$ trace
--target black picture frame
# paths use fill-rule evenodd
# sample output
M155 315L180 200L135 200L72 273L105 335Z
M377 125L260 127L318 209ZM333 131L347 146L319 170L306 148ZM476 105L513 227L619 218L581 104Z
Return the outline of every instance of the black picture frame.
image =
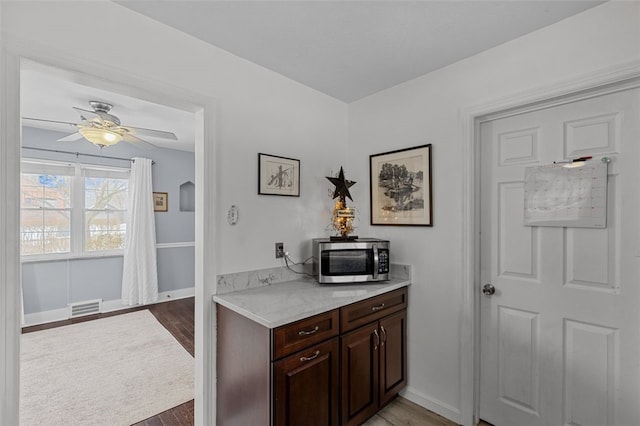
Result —
M432 145L428 144L414 147L370 155L370 211L371 225L412 226L433 226L432 189L432 175L431 171Z
M270 195L300 197L300 160L267 154L258 153L258 194L263 195Z

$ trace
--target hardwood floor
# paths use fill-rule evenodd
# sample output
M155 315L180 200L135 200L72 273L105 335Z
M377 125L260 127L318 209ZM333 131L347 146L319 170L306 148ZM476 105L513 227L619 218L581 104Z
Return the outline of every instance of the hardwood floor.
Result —
M195 302L194 297L159 303L152 305L131 308L113 312L98 314L51 323L22 328L22 333L26 333L68 325L141 310L148 309L156 318L176 339L190 354L194 357L194 314ZM194 424L194 401L192 400L136 424L140 426L190 426Z

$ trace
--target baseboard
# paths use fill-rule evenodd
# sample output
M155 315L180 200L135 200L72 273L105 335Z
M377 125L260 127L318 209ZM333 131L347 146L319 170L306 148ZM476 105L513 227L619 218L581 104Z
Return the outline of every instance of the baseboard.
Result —
M158 300L152 304L165 302L189 297L193 297L195 294L195 286L190 288L180 289L171 291L163 292L158 293ZM131 306L126 305L122 304L121 300L113 300L109 301L103 301L102 306L101 312L110 312L130 308Z
M400 396L450 420L459 425L461 421L461 412L456 408L436 399L427 396L409 387L400 392Z
M22 327L30 326L65 320L69 318L69 308L62 308L46 311L33 313L24 315L24 320ZM187 288L159 293L157 303L161 303L165 302L195 296L195 287ZM112 312L129 308L131 307L123 304L121 300L111 300L107 301L102 301L100 313Z
M25 314L23 322L22 327L35 325L58 321L68 319L69 315L69 308L62 308L58 309L28 314Z

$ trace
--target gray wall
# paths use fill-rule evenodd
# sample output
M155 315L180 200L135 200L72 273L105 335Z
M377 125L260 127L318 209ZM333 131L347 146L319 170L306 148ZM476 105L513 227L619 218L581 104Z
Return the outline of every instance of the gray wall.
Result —
M195 161L193 152L158 148L154 149L140 149L124 142L102 150L85 141L69 142L58 142L56 140L68 134L27 127L23 127L22 143L22 157L67 161L76 161L75 155L28 150L23 147L33 147L129 158L136 156L151 158L157 163L153 166L153 191L168 192L169 212L155 213L157 244L176 243L193 243L195 239L194 212L180 212L179 207L179 189L181 184L187 181L195 182ZM120 300L123 256L106 257L36 262L24 262L22 268L22 280L25 314L64 308L70 303L93 299ZM159 292L165 292L194 287L195 282L194 263L194 246L157 248ZM79 156L80 163L128 167L128 161Z

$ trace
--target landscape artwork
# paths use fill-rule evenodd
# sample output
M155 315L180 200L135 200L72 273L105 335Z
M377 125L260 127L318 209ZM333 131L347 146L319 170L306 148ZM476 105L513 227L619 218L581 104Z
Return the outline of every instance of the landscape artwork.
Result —
M371 225L391 225L432 226L431 183L431 144L384 153L370 156Z
M300 161L295 159L258 153L258 180L258 193L263 195L300 196Z

